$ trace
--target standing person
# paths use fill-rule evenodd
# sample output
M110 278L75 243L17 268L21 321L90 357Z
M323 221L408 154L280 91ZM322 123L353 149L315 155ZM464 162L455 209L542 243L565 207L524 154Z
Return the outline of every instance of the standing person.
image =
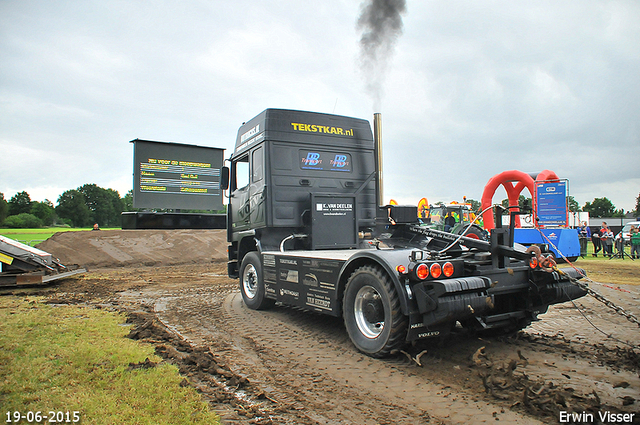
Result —
M613 253L613 241L614 235L608 226L606 222L603 222L600 231L600 237L602 245L603 252L603 256L607 257L611 257Z
M634 226L632 226L630 230L631 248L631 259L640 259L640 229Z
M625 242L622 233L619 233L615 238L615 244L617 252L618 253L616 254L620 256L620 258L624 259L624 254L625 254L624 250L625 246Z
M602 249L602 246L599 232L593 232L591 238L594 248L594 253L592 254L593 258L598 256L598 252Z
M579 234L580 250L580 254L583 259L587 255L587 251L588 241L591 237L591 231L585 220L581 225L578 230Z

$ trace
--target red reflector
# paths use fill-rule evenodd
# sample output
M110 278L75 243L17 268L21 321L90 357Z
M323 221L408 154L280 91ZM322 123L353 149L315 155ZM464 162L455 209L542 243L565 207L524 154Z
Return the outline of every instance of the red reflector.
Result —
M406 269L405 266L401 265L398 265L396 268L397 272L399 272L401 274L405 273Z
M450 277L453 275L454 271L454 267L452 263L451 262L447 262L442 266L443 273L445 276L446 277Z
M429 275L429 270L426 264L422 263L417 266L416 271L416 275L418 279L422 280L426 279Z
M441 276L442 272L442 267L437 263L433 263L430 268L430 273L433 278L438 278Z

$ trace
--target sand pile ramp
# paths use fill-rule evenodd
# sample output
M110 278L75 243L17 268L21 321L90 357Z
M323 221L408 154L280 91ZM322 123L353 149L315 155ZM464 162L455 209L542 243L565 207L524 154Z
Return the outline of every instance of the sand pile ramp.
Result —
M50 252L63 262L79 264L86 268L103 268L141 266L160 266L227 261L227 251L226 230L179 229L181 230L111 230L89 231L71 231L57 233L36 247Z

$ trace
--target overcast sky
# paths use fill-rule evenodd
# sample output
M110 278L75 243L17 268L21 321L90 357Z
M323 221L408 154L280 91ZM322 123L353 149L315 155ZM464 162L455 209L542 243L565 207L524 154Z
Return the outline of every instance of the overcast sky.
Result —
M412 205L425 196L431 202L481 198L484 185L494 175L506 170L537 172L548 169L569 180L570 193L582 206L597 197L608 197L618 209L632 210L640 190L640 3L636 1L449 1L407 0L402 32L389 55L379 105L366 87L370 74L362 70L357 23L363 4L358 0L293 1L218 1L0 0L0 190L7 199L25 189L35 201L56 200L62 192L90 183L118 190L123 197L132 187L133 147L128 141L137 138L226 148L229 157L239 125L267 108L299 109L373 119L374 102L383 115L385 197ZM501 188L493 201L507 197Z

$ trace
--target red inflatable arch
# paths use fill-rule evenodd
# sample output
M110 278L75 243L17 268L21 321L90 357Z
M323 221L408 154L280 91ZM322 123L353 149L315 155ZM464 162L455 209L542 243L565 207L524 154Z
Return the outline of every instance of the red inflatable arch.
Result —
M548 181L559 181L559 177L557 176L555 172L548 170L544 170L538 174L535 178L536 183L537 182Z
M554 181L559 179L555 172L548 170L544 170L536 175L532 175L516 170L509 171L505 171L491 178L485 186L481 200L483 212L487 208L492 205L492 200L496 190L502 184L506 190L510 207L514 206L518 206L519 195L526 186L532 196L535 192L535 181ZM486 230L494 229L495 225L493 211L490 209L483 214L483 225ZM520 216L515 216L515 227L521 227L520 220Z

